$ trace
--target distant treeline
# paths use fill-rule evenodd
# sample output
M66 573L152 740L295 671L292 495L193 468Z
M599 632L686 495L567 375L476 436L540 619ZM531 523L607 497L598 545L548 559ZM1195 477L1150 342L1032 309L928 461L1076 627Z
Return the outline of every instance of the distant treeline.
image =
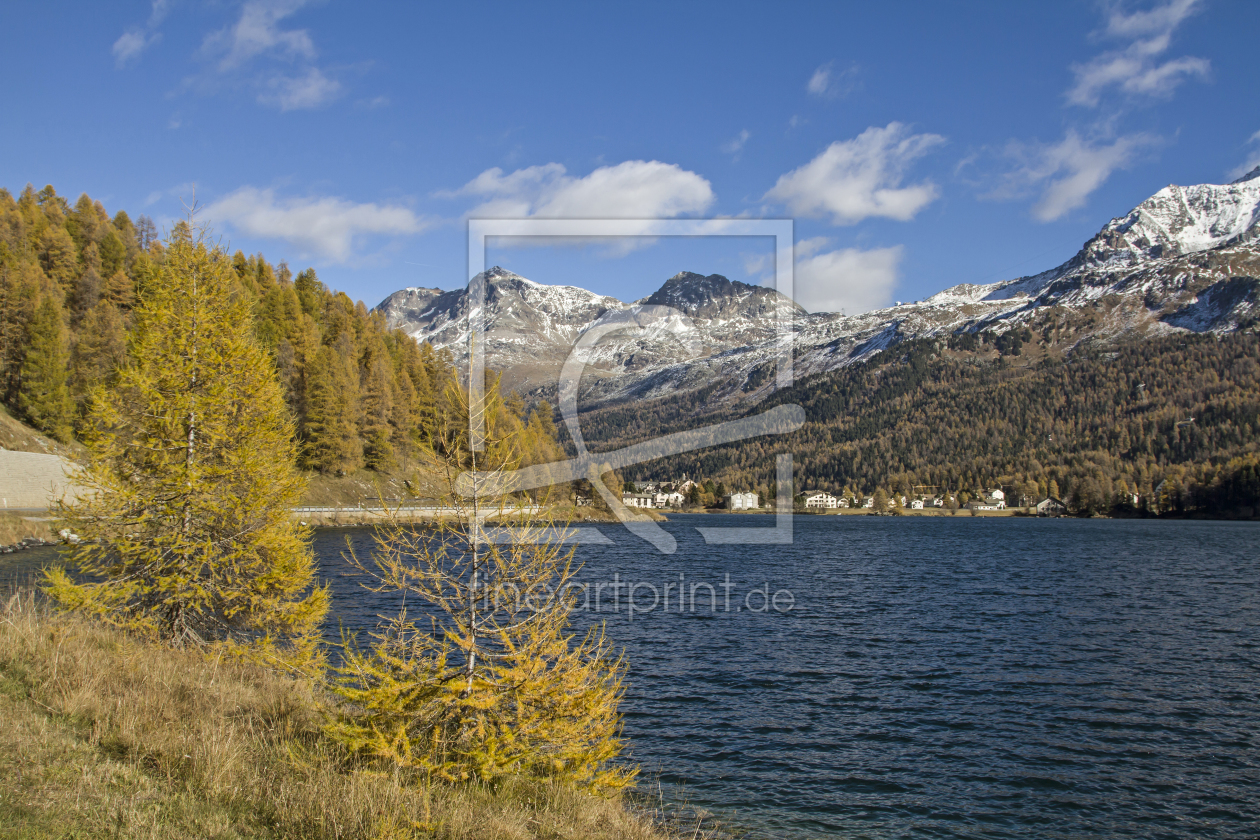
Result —
M0 400L18 416L52 437L68 442L78 432L92 387L109 384L113 372L128 359L132 307L157 275L166 251L153 222L143 215L134 220L121 210L111 217L101 204L82 194L72 206L50 186L36 192L29 184L17 198L0 188ZM418 343L401 331L387 329L382 315L323 285L311 268L293 275L288 266L238 251L229 258L238 281L237 291L252 300L253 324L243 324L271 354L295 422L304 467L328 474L346 474L365 468L387 473L405 468L433 428L435 413L442 410L443 391L456 375L452 355ZM519 424L527 461L547 460L555 453L550 409L529 415L520 400L507 400L515 424Z
M791 436L755 439L623 470L627 481L669 476L709 477L729 488L771 491L775 453L793 452L797 488L819 488L847 494L970 492L998 487L1030 497L1058 496L1080 514L1133 512L1132 495L1138 495L1138 512L1255 516L1260 510L1260 337L1252 332L1221 335L1179 335L1135 340L1116 346L1078 345L1068 357L1020 363L1019 346L986 347L987 334L968 340L918 340L894 347L849 368L809 378L777 394L750 414L784 403L798 403L806 408L807 424ZM582 421L585 436L607 450L679 428L725 419L723 415L691 416L695 401L664 401L590 411Z

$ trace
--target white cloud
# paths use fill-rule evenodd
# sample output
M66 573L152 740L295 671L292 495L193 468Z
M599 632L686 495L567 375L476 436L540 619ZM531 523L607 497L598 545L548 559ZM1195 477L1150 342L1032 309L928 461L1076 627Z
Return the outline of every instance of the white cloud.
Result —
M489 218L660 219L704 211L715 199L710 183L699 175L675 165L654 161L627 161L620 164L602 167L581 178L570 176L563 165L556 163L530 167L506 174L498 167L484 171L457 191L440 193L440 197L474 196L487 199L468 213L472 217Z
M1251 136L1247 142L1253 147L1245 162L1231 171L1229 177L1233 180L1240 178L1260 166L1260 131L1258 131Z
M1033 188L1041 188L1041 197L1033 208L1033 218L1043 222L1053 221L1084 204L1090 194L1102 185L1115 170L1128 167L1141 149L1156 143L1156 138L1143 133L1121 137L1110 143L1087 141L1074 130L1069 130L1063 140L1053 145L1032 146L1012 145L1009 152L1025 161L1019 169L1007 176L1007 183L992 193L990 197L1009 198Z
M130 61L139 57L146 49L160 41L162 36L158 30L169 9L169 0L153 0L149 17L145 24L133 27L127 30L114 42L112 49L117 65L121 67Z
M732 155L737 159L750 136L750 132L746 128L739 133L739 135L723 144L720 149L723 153Z
M816 95L822 95L826 92L831 80L831 74L832 66L830 63L817 68L807 84L807 91Z
M834 61L818 67L812 75L806 86L807 91L813 95L825 98L837 98L848 94L855 85L859 70L856 64L838 74L834 72Z
M405 206L356 203L337 198L321 197L277 199L273 190L245 186L227 195L205 208L202 215L212 223L224 223L243 234L254 237L280 239L336 262L343 262L351 257L356 238L362 235L380 235L393 236L418 234L430 225Z
M184 182L165 189L150 192L144 202L143 206L148 207L163 199L170 198L177 199L181 204L192 205L195 201L197 186L195 182Z
M282 20L300 10L308 0L251 0L243 6L240 17L235 24L209 35L202 46L207 54L218 56L218 69L224 72L238 68L257 56L270 54L289 59L313 59L317 53L307 30L281 30L278 25Z
M1171 0L1149 10L1127 14L1118 6L1114 6L1108 18L1106 33L1109 35L1128 38L1140 38L1146 36L1162 36L1167 35L1196 10L1200 0Z
M563 165L555 163L529 167L505 174L499 167L486 170L458 190L437 192L437 197L454 198L469 196L485 199L466 214L472 218L511 219L548 218L590 221L591 234L585 236L583 224L566 224L566 237L517 236L505 227L497 243L504 247L526 247L539 245L606 246L609 256L620 256L650 243L660 228L659 221L706 210L716 200L709 182L700 175L672 164L639 160L598 168L585 177L570 176ZM601 236L600 219L633 220L618 225L618 236Z
M1167 97L1171 95L1183 80L1192 77L1206 77L1210 69L1210 61L1196 57L1182 57L1160 63L1159 58L1170 46L1173 32L1180 23L1197 10L1198 0L1171 0L1150 10L1126 14L1117 8L1109 15L1105 34L1132 42L1125 48L1104 53L1086 63L1071 66L1077 81L1067 93L1068 103L1089 107L1097 107L1104 92L1113 87L1129 96Z
M765 283L769 281L773 286L774 256L770 254L743 254L743 260L745 274L751 277L758 277L758 282Z
M155 42L160 37L159 33L148 34L141 30L127 30L114 43L112 51L118 64L123 65L128 61L139 56L150 44Z
M853 248L825 251L831 240L826 237L816 237L796 242L793 296L796 302L810 312L832 312L854 315L884 307L890 303L899 276L898 271L902 253L902 246L865 250ZM768 254L745 255L744 266L747 274L758 278L763 284L773 286L774 257Z
M794 216L829 217L834 225L848 225L875 216L907 221L938 197L938 188L929 180L903 187L901 183L909 166L934 146L944 142L944 138L934 134L911 134L905 125L894 122L883 128L871 127L852 140L835 142L810 162L780 177L774 187L765 194L764 200L784 204Z
M309 67L305 74L295 77L275 76L267 81L266 88L259 96L259 102L274 105L282 111L316 108L335 98L340 93L341 87L339 82L329 79L317 67Z
M307 29L282 29L283 21L307 5L308 0L250 0L244 4L237 22L206 36L200 54L214 64L212 73L222 78L246 79L258 90L257 101L261 104L275 107L282 111L319 108L336 99L343 91L342 85L316 64L317 50Z
M829 243L825 236L798 242L794 276L794 299L810 312L841 312L852 316L891 304L898 277L898 269L902 254L902 246L865 250L850 248L828 251L820 250Z

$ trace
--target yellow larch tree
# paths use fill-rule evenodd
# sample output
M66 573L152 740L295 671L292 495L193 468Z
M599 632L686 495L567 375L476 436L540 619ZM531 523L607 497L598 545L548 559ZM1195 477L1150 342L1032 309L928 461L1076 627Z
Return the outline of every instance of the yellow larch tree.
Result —
M337 690L346 702L328 732L357 753L391 768L412 770L425 779L489 782L515 775L543 778L595 791L617 790L632 783L638 768L614 762L623 748L618 706L623 693L624 664L600 629L578 634L569 625L575 602L570 584L577 570L563 542L564 527L549 521L527 495L510 492L503 479L530 454L531 434L517 413L506 408L496 386L487 388L482 409L486 432L484 449L475 453L469 448L468 391L452 381L439 398L436 423L410 483L417 496L450 512L432 529L396 522L381 531L372 558L350 558L373 591L403 594L405 608L373 634L367 647L347 641ZM487 520L514 523L514 528L487 525ZM467 475L480 476L470 493Z
M58 603L150 637L176 644L217 644L240 654L306 669L319 664L319 628L329 604L328 590L315 584L315 563L306 530L294 520L291 510L305 487L297 468L294 429L271 361L253 337L251 308L227 257L186 222L175 227L162 263L137 303L128 360L108 387L92 393L84 438L91 454L78 498L63 501L60 513L68 527L82 538L69 557L73 575L59 568L48 573L48 592Z

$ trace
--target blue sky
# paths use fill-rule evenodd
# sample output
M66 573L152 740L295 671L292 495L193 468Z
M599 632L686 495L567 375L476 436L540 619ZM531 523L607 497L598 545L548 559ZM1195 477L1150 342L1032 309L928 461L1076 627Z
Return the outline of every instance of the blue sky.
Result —
M194 194L226 245L316 270L326 283L370 304L410 284L453 288L464 283L466 217L751 217L796 219L798 299L810 309L857 312L897 300L915 300L960 282L992 282L1056 266L1105 223L1169 183L1225 182L1260 159L1260 77L1254 61L1260 6L1255 2L865 3L403 4L250 0L242 2L7 3L0 12L10 70L0 147L0 184L15 192L28 182L170 223ZM770 274L767 242L743 239L692 241L641 238L620 246L493 246L488 258L540 282L576 284L628 300L648 295L669 276L683 269L757 283Z

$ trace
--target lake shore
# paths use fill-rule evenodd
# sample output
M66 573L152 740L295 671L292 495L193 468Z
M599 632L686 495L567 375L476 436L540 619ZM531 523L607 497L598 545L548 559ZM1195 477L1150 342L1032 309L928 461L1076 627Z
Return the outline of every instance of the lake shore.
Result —
M521 840L568 837L661 840L690 835L696 825L672 827L632 796L601 798L558 785L520 779L489 788L473 784L430 784L413 773L393 776L353 763L323 736L325 698L318 686L224 657L148 644L75 616L52 613L27 589L0 601L0 819L5 835L39 840L68 837L141 836L161 838L208 837L378 838L383 837L485 838Z

